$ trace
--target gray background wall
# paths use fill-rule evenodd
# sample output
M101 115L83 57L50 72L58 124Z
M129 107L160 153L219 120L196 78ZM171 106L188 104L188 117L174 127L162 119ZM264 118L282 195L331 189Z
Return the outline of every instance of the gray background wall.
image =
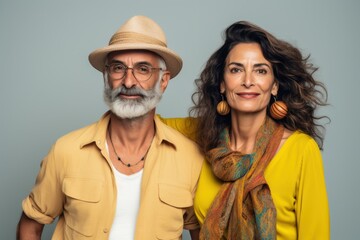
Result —
M0 0L0 142L0 202L0 239L15 239L15 228L21 212L21 201L29 192L34 183L40 162L56 139L65 133L96 121L106 109L102 99L102 79L100 74L89 65L87 57L91 51L106 44L111 36L125 20L134 15L142 14L151 17L161 25L167 34L169 46L183 56L184 66L181 74L171 82L157 111L167 117L186 116L194 86L193 81L199 74L206 60L214 50L220 46L223 30L232 23L239 20L249 20L267 29L278 37L288 41L301 48L305 55L311 53L311 60L320 68L316 76L327 85L330 105L320 111L333 119L327 130L323 154L328 193L331 212L331 227L332 239L355 239L358 231L357 218L360 214L358 185L360 181L358 143L360 110L359 106L360 28L360 2L356 0L338 1L333 0L275 1L245 1L241 0L223 1L144 1L52 1ZM46 228L43 239L50 239L51 226Z

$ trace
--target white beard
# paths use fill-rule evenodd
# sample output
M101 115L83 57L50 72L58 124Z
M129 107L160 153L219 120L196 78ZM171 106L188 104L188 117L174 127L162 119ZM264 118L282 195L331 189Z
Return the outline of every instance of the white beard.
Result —
M104 99L105 102L112 112L120 118L125 119L131 119L141 117L145 115L150 111L154 109L160 101L162 97L162 93L160 84L161 80L159 79L153 89L148 90L144 90L138 87L135 87L128 89L123 86L121 86L115 89L111 89L109 82L107 78L107 74L105 74ZM123 93L137 95L141 95L142 97L138 99L123 99L119 98L119 93Z

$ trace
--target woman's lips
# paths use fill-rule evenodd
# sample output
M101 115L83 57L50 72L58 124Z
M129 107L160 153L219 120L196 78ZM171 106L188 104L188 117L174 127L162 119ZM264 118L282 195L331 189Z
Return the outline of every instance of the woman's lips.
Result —
M240 93L237 93L237 95L243 98L250 99L255 98L260 94L253 92L244 92Z

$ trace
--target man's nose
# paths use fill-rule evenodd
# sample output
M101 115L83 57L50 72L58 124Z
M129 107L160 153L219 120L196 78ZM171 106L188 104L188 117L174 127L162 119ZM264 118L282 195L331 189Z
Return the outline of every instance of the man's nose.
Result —
M134 86L138 83L137 79L135 78L133 72L133 68L127 68L125 74L124 78L123 79L123 84L126 88L130 88Z

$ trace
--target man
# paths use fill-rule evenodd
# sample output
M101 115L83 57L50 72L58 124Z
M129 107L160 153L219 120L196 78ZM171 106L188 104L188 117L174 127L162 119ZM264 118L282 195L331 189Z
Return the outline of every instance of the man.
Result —
M169 80L178 74L182 66L182 60L176 53L167 48L165 35L160 27L152 20L143 16L135 16L127 21L112 37L108 45L89 54L89 60L93 67L102 72L104 77L104 98L110 110L96 123L65 135L57 141L43 161L33 190L23 202L23 213L19 223L17 233L18 239L40 239L44 224L52 223L55 218L59 217L52 239L181 239L182 228L189 229L192 237L196 238L199 226L192 209L195 190L202 163L202 157L195 144L174 130L161 123L155 113L155 108L167 86Z

